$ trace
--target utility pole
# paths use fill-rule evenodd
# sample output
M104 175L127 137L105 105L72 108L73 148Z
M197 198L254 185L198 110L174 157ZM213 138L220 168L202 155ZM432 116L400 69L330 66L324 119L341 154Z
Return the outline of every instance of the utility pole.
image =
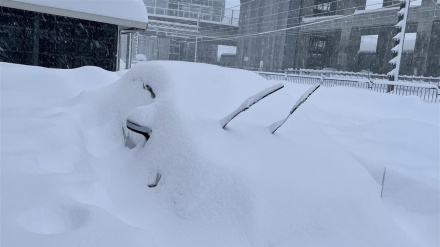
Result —
M121 52L121 31L119 25L118 27L118 31L117 48L117 52L116 59L117 57L116 66L116 71L119 71L120 69Z
M390 81L398 81L400 70L401 59L402 57L405 34L407 23L410 4L410 0L400 0L400 9L398 13L398 24L394 25L400 31L397 35L393 37L394 45L395 45L391 50L393 53L393 58L388 62L393 65L394 69L387 74ZM392 89L389 88L390 92Z
M199 30L200 14L198 14L197 21L197 32L196 36L195 49L195 57L194 62L197 62L197 56L198 42Z

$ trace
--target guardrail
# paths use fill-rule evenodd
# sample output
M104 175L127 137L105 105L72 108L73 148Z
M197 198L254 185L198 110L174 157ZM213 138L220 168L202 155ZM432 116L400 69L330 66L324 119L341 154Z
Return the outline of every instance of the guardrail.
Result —
M269 80L285 80L291 82L305 84L314 84L318 83L327 87L342 86L366 89L377 92L399 95L406 96L412 95L417 96L428 102L438 102L440 97L439 92L439 87L433 84L409 82L394 82L383 80L370 80L362 78L360 79L353 79L341 77L311 76L313 75L301 75L289 73L282 73L262 72L260 71L257 73Z

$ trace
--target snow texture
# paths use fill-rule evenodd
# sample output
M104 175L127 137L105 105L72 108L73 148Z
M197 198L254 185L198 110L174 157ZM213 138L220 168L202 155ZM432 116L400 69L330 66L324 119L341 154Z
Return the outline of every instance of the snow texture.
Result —
M91 14L128 20L142 22L148 22L148 16L146 7L142 0L92 0L94 1L86 0L12 0L14 1L28 3L43 6L56 8L86 13Z
M288 121L274 136L267 131L270 123L285 116L291 106L310 87L287 83L282 90L253 106L251 110L230 122L226 131L219 127L219 121L246 98L276 84L252 72L202 64L157 61L137 64L125 72L110 72L90 67L68 70L51 69L0 63L1 83L1 247L30 246L40 247L101 246L204 246L327 246L388 247L439 246L439 104L430 104L415 97L404 97L342 87L322 87L295 112L295 121ZM148 141L124 127L129 116L149 125L154 131ZM380 198L382 173L386 165L387 169L383 198ZM155 91L155 99L145 87L146 83ZM157 187L148 188L157 182Z

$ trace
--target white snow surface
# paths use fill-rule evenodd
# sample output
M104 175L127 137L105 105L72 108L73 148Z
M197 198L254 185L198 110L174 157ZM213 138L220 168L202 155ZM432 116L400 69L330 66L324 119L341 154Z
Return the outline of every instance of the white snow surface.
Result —
M402 97L343 87L321 88L293 114L281 129L272 135L268 128L272 122L285 116L293 104L310 86L286 84L285 88L259 102L231 122L225 131L219 125L219 120L232 111L245 99L279 82L268 81L252 72L201 64L162 61L139 63L125 73L118 74L91 67L68 70L60 70L0 63L1 86L1 243L3 247L20 246L312 246L382 247L397 246L438 246L439 216L439 105L424 102L416 97ZM125 128L126 117L133 115L146 114L136 119L146 122L153 131L149 141ZM384 198L380 198L382 171L387 166ZM161 179L155 188L148 188L159 172ZM146 83L155 91L155 100L144 87Z
M98 15L134 21L143 22L148 22L148 16L146 7L142 0L81 0L12 0L14 1L28 3L43 6L56 8Z

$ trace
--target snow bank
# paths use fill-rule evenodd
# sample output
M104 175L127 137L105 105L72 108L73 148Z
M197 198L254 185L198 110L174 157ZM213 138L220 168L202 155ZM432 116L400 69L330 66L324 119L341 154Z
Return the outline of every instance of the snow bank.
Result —
M229 124L226 130L219 126L219 120L231 112L246 99L275 84L254 73L208 65L178 62L147 62L136 65L119 79L115 73L84 69L61 71L2 63L1 113L2 226L2 245L9 246L67 246L366 246L415 246L411 233L399 226L380 197L380 187L369 169L327 132L326 123L338 118L340 108L357 118L360 110L370 121L378 109L388 119L387 106L406 105L409 119L417 119L424 105L413 104L414 98L397 100L390 95L370 94L381 99L375 109L367 108L376 105L375 101L357 101L362 91L350 91L352 106L347 108L341 97L346 91L333 87L317 91L313 98L306 102L276 134L272 135L269 130L270 123L285 116L299 96L305 91L297 88L284 89L256 104ZM143 137L128 130L125 125L128 116L152 128L152 135L146 143ZM316 102L328 105L324 114L317 114ZM388 198L397 198L391 188L387 188ZM159 174L160 180L154 189L146 186L155 182ZM401 201L406 202L411 193L407 192ZM146 84L154 91L155 97L147 90Z

